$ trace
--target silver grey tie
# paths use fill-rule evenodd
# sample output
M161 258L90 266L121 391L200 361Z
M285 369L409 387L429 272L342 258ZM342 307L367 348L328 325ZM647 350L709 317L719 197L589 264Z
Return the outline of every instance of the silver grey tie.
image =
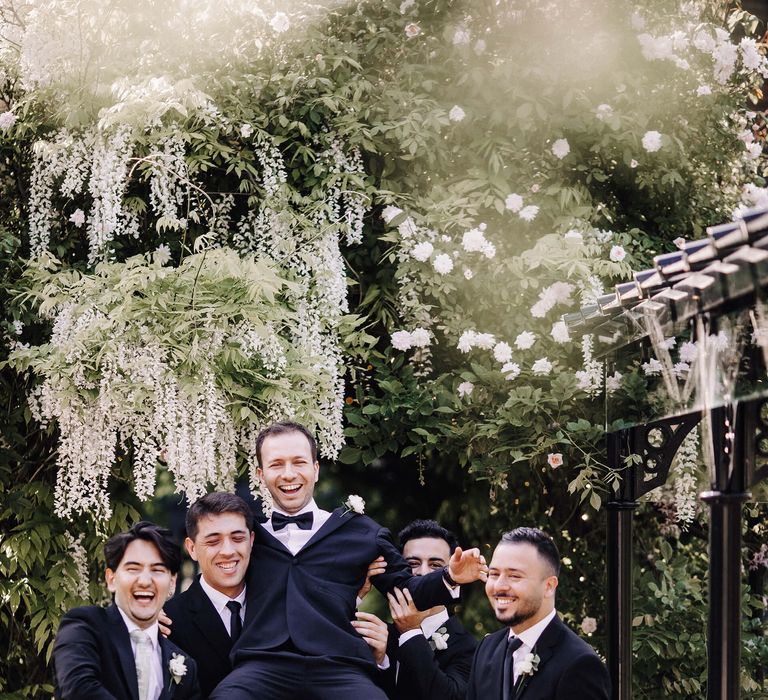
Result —
M139 700L148 700L148 696L150 683L150 675L152 671L151 655L153 652L152 643L147 633L141 630L135 630L130 633L132 641L136 644L135 661L137 675L139 694Z

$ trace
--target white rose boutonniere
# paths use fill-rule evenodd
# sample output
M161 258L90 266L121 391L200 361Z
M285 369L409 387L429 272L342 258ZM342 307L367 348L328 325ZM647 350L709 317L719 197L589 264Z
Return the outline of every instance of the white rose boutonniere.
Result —
M537 671L540 659L538 655L534 653L528 653L523 660L515 664L514 670L518 678L522 676L528 675L532 676Z
M365 502L361 496L357 495L350 495L347 499L343 504L345 508L345 513L350 512L354 512L360 514L364 514Z
M448 643L449 635L445 626L444 626L437 629L430 637L429 642L431 648L436 651L447 649Z
M169 670L172 677L172 681L177 684L181 682L182 678L186 675L187 671L186 660L185 656L180 654L174 653L169 662Z

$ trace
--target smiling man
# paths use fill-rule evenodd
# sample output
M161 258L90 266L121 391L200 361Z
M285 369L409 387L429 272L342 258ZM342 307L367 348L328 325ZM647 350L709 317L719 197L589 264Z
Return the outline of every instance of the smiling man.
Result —
M486 585L486 593L498 621L505 625L504 629L485 637L477 649L470 676L467 700L609 700L610 684L607 670L593 649L568 628L558 617L555 608L555 596L560 566L560 557L554 542L546 533L534 528L521 527L503 535L493 554Z
M244 631L232 651L234 670L211 694L213 700L295 700L385 700L386 696L373 680L377 670L371 651L363 638L370 623L363 618L354 625L357 594L366 578L369 565L380 555L386 560L386 571L372 578L375 586L387 594L397 587L408 588L417 605L423 608L449 603L458 594L457 585L485 578L486 565L478 550L455 550L444 569L422 576L414 576L386 530L352 507L340 507L332 513L320 509L314 501L314 489L320 473L314 437L302 425L287 422L274 424L260 433L256 445L260 474L275 504L271 519L255 527L255 542L247 579L247 602Z
M158 616L174 585L180 562L179 551L169 531L143 520L126 532L112 537L105 546L106 583L113 596L113 604L106 608L89 606L73 609L63 617L56 637L53 654L56 689L55 697L62 700L183 700L200 697L194 661L176 646L158 634Z
M190 506L186 518L187 537L185 543L189 556L198 563L201 573L186 591L172 598L165 607L165 613L173 620L169 639L190 654L197 661L203 697L207 697L215 687L231 670L229 656L232 646L241 633L245 612L245 575L250 559L253 542L253 518L249 506L239 496L221 492L213 492L202 497Z

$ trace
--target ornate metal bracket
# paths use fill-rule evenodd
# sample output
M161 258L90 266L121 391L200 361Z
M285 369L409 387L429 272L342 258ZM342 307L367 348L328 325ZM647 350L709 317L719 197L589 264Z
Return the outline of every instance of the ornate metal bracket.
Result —
M690 413L672 417L617 431L608 434L609 465L621 472L621 484L616 501L632 502L666 482L673 459L684 439L701 420L701 412L696 411ZM626 464L626 458L637 454L640 458L640 463ZM768 435L768 424L766 424L766 435ZM765 445L768 449L768 438Z

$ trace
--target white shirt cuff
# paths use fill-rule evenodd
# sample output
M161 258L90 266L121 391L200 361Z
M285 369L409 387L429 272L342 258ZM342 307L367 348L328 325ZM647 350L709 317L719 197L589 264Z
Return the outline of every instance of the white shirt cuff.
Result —
M452 586L443 578L443 581L446 587L449 591L453 599L458 599L460 596L460 585Z
M390 666L390 661L387 655L386 654L381 664L377 664L378 669L383 671L388 669Z
M399 637L399 645L401 646L410 639L418 635L423 634L421 628L417 628L415 629L409 630L403 633Z

